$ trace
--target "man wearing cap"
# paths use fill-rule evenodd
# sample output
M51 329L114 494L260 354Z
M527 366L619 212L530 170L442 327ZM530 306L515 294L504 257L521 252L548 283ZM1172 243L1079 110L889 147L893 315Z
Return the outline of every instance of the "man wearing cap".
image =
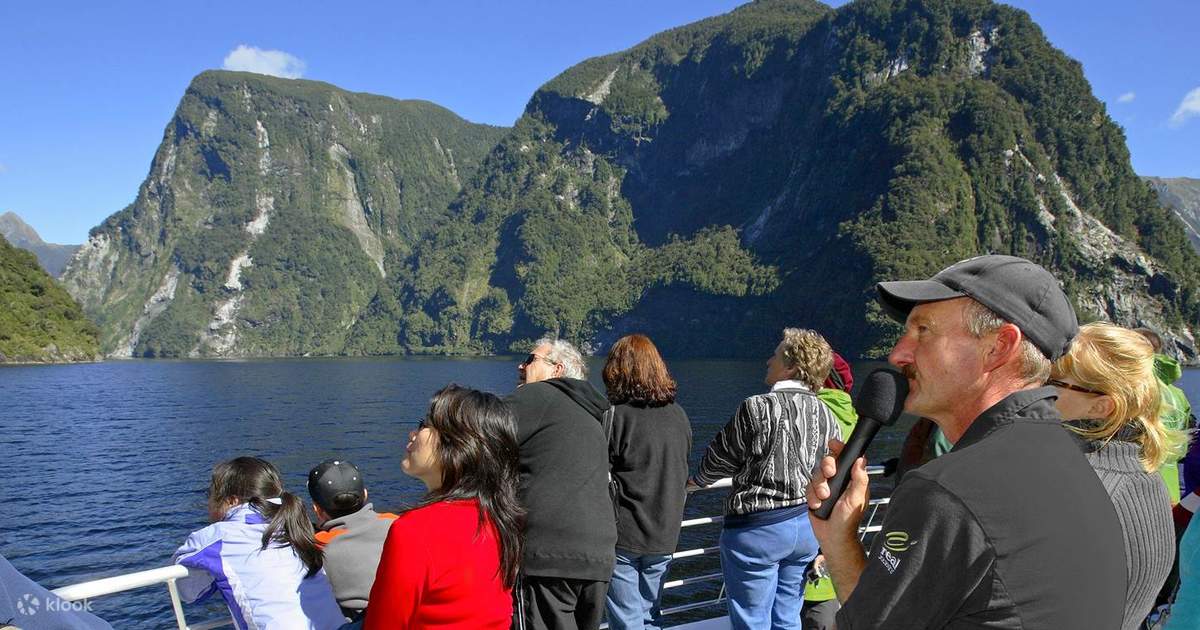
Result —
M949 453L907 474L897 489L868 556L855 535L868 497L864 460L855 461L851 482L828 520L811 519L843 606L837 616L838 630L869 628L1118 629L1122 623L1125 587L1125 560L1121 526L1107 494L1054 408L1055 389L1043 386L1052 361L1064 353L1078 330L1075 314L1053 275L1021 257L989 255L958 262L926 281L886 282L877 285L880 305L906 328L888 359L908 377L910 389L904 410L933 420L955 446ZM815 474L807 496L812 509L829 497L828 479L836 472L836 460L827 456Z
M322 462L309 472L307 486L318 522L317 540L324 550L324 567L336 599L347 617L355 620L368 606L368 601L385 540L391 525L398 515L387 513L376 513L371 504L366 502L368 494L361 474L356 466L348 461L331 459Z

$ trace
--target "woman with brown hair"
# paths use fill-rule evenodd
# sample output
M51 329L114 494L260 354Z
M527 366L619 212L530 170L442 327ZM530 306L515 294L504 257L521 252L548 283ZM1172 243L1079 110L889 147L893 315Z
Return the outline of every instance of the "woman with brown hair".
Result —
M615 629L658 627L662 580L678 541L688 475L688 457L692 443L690 422L685 412L675 401L676 385L657 349L647 336L635 334L622 337L612 347L602 372L609 400L613 405L609 451L618 534L614 572L609 587L606 605L609 627Z

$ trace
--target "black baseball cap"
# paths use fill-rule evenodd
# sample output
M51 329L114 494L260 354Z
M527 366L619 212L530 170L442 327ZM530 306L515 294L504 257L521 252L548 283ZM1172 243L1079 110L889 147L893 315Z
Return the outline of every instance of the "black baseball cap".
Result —
M1013 324L1051 361L1056 360L1068 351L1071 342L1078 332L1077 317L1057 279L1042 267L1026 259L1004 255L984 255L955 263L927 280L882 282L877 284L878 302L889 316L903 323L915 305L969 296Z
M362 502L364 491L362 475L354 464L344 460L329 459L322 462L312 469L308 475L307 488L311 498L315 503L328 512L340 511L348 507Z

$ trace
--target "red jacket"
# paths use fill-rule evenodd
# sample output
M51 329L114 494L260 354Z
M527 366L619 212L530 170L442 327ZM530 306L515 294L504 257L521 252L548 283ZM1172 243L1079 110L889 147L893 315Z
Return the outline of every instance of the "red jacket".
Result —
M370 603L366 617L364 630L437 628L488 629L506 630L511 625L512 609L511 591L505 587L500 571L500 550L497 532L489 519L479 527L479 503L473 500L440 502L402 514L391 526L383 550L375 581L370 593Z

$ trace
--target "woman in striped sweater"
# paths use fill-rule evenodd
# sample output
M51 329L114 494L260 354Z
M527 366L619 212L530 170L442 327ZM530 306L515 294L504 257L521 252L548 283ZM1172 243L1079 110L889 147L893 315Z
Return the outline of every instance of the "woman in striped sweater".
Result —
M1123 629L1137 629L1153 607L1154 601L1170 570L1175 551L1170 498L1158 470L1178 438L1159 421L1159 388L1153 369L1153 350L1149 342L1136 332L1108 323L1093 323L1082 326L1068 353L1054 364L1049 383L1060 391L1056 405L1068 427L1082 439L1087 457L1111 497L1124 532L1127 563L1127 590Z
M832 412L816 395L832 366L832 352L827 342L815 331L789 328L767 364L766 382L771 391L745 399L726 426L713 438L691 483L707 487L722 477L732 477L733 489L726 502L725 517L720 543L721 563L729 599L730 622L734 629L799 628L805 570L819 550L812 532L805 498L810 472L827 451L830 438L840 438L840 428Z

